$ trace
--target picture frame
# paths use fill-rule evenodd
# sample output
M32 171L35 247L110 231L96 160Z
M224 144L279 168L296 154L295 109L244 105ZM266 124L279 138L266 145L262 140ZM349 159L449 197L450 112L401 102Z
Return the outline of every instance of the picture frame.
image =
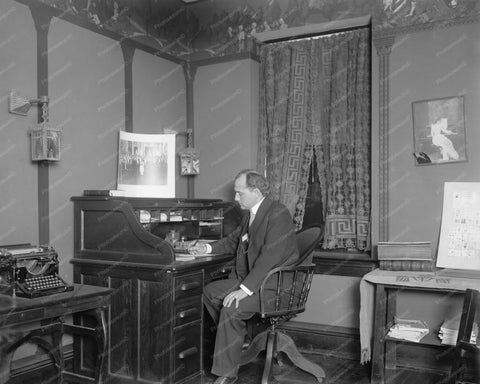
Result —
M31 155L32 161L59 161L60 159L61 131L50 127L43 123L30 131L31 151Z
M200 172L200 160L199 162L200 155L199 151L198 151L193 148L189 147L179 153L180 159L180 174L183 176L187 176L198 175Z
M125 192L125 196L138 197L147 197L170 198L175 197L175 153L176 147L175 134L139 134L120 131L119 141L118 172L117 189Z
M439 268L447 268L457 270L480 271L480 234L478 230L478 223L480 216L480 182L444 182L442 218L437 258L436 266Z
M413 154L415 161L415 165L424 165L441 164L467 161L464 101L464 95L434 99L416 101L412 103L413 134L414 138L414 147Z

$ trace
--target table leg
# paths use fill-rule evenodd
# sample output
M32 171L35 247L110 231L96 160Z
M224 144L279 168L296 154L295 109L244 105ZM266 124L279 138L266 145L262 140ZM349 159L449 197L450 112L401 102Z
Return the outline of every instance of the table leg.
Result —
M103 383L106 376L107 371L106 360L107 362L106 355L108 351L107 341L106 316L105 314L107 307L103 307L95 309L95 316L98 322L96 336L98 350L96 367L95 372L95 376L97 379L99 384Z
M382 284L376 284L375 293L374 327L372 361L372 367L371 384L385 384L385 342L386 328L385 330L387 314L387 296L385 288Z
M65 364L62 343L62 334L64 319L60 317L61 318L54 318L42 321L42 329L45 329L45 327L51 326L52 330L51 334L52 344L52 349L51 353L54 360L58 367L58 382L63 384L63 373L65 369Z
M391 381L390 378L393 378L393 374L396 367L396 358L397 342L385 341L385 380L385 384L387 384ZM385 329L385 333L388 333L389 329L393 326L395 322L396 310L396 303L398 292L398 290L392 290L390 289L386 291L387 305L386 312Z
M82 315L87 315L94 318L96 322L95 327L88 327L80 325L76 325L64 324L64 331L77 336L93 338L97 346L97 354L94 371L94 377L89 377L82 374L71 372L64 372L63 375L67 378L75 378L75 379L90 383L100 384L104 383L107 373L106 361L107 347L107 341L106 318L105 314L107 307L102 307L80 313L77 314Z
M0 350L0 383L5 383L9 380L10 376L10 371L11 361L13 357L14 351L9 353L6 353L2 347Z

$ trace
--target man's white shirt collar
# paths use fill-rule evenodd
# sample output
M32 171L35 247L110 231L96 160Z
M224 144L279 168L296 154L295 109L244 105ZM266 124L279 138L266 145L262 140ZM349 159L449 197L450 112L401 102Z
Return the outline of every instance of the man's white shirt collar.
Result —
M265 198L264 196L263 198L250 209L250 213L254 215L256 215L257 212L261 204Z

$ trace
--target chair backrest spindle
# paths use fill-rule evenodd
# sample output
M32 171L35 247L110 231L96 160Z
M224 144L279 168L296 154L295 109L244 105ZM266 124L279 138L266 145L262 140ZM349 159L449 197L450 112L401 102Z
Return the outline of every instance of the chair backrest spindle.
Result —
M312 263L313 251L320 241L323 235L323 228L317 225L314 225L303 228L297 232L297 239L299 251L299 259L293 263L275 268L267 275L262 284L260 291L260 315L262 318L273 317L284 317L287 319L305 310L306 303L311 286L314 270L314 266ZM270 299L266 295L269 291ZM275 298L271 297L274 292ZM267 301L272 304L266 305Z

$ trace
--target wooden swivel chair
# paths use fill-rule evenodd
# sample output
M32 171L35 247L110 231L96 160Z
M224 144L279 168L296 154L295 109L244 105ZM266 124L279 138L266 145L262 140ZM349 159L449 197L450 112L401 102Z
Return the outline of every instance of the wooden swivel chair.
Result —
M294 264L281 266L270 271L263 281L260 290L260 310L259 315L262 320L269 323L268 328L256 336L248 349L243 352L241 366L254 360L262 350L266 350L266 359L261 384L267 384L272 366L272 361L278 352L283 351L295 365L305 371L315 376L319 383L323 381L325 374L322 368L306 359L300 354L291 338L286 334L277 329L278 325L304 311L314 272L314 264L312 264L313 250L323 236L323 227L312 225L297 231L297 239L300 257Z
M454 351L454 357L450 375L449 384L466 383L480 383L480 348L477 343L471 342L471 335L475 325L480 319L480 292L472 289L467 289L465 295L462 313L460 320L459 331ZM468 369L470 362L473 369ZM477 332L477 341L478 339L478 329Z

